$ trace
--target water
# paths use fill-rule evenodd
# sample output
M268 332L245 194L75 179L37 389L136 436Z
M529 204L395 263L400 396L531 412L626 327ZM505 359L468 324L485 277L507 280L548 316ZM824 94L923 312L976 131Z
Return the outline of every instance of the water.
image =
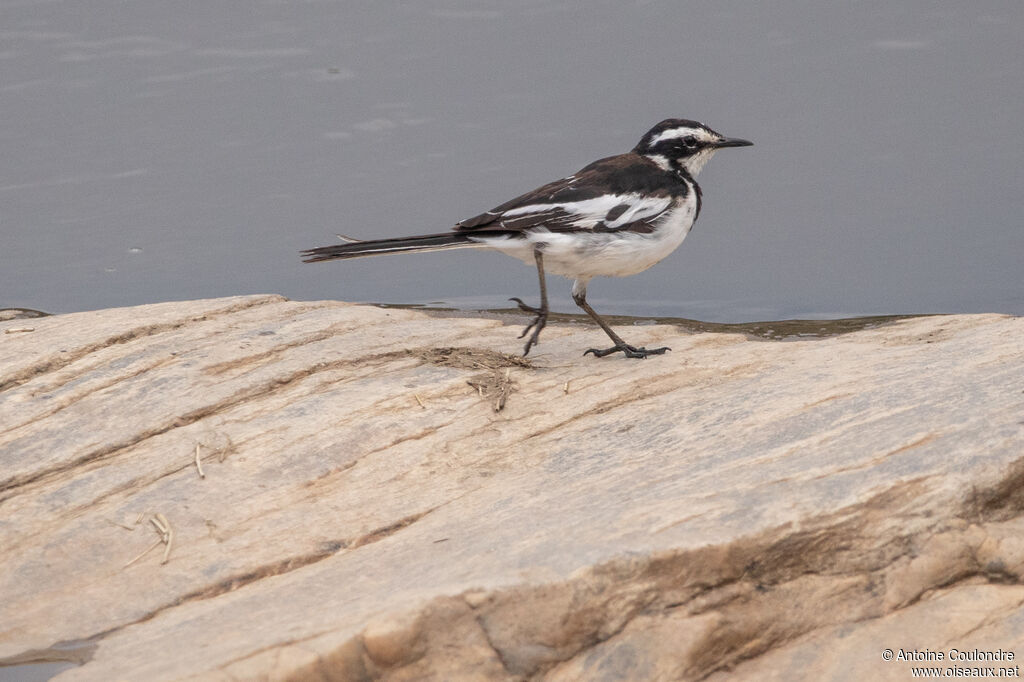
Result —
M88 662L94 654L97 647L96 641L82 640L71 640L56 643L48 649L27 651L13 657L0 660L0 682L40 682L51 679L63 672Z
M300 264L299 249L333 243L337 232L364 238L435 232L594 160L630 149L649 126L666 117L698 118L727 135L752 139L756 147L720 152L701 176L706 202L696 229L676 253L641 276L594 281L589 298L600 312L675 316L717 321L944 312L1024 312L1024 172L1024 42L1024 5L1015 0L816 3L789 0L769 3L500 1L167 3L159 0L0 3L0 305L60 312L179 299L271 292L295 298L502 307L509 296L537 297L535 275L519 262L497 254L467 251L312 265ZM566 281L550 278L554 309L573 311Z

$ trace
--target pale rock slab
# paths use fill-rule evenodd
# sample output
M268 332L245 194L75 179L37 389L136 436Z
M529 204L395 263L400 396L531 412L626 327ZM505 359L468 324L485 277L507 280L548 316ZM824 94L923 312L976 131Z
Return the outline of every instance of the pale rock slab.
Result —
M527 365L516 360L518 329L494 319L446 318L415 311L251 296L152 305L31 319L31 331L3 334L26 320L0 320L0 658L7 664L77 656L89 659L57 680L431 680L908 679L909 664L881 660L884 648L1011 650L1024 658L1024 319L995 315L921 317L829 337L769 341L737 333L693 333L668 324L624 329L631 343L671 346L671 354L645 360L581 357L583 349L606 343L600 331L586 324L551 324ZM152 522L159 513L173 532L169 554Z

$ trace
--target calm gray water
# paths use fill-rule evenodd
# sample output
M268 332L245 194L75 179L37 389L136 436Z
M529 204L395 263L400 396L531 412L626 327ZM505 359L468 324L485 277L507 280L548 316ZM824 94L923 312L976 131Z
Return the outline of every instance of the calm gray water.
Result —
M628 150L650 126L665 117L697 118L728 135L750 138L756 147L720 152L700 177L706 199L698 226L676 253L641 276L594 281L590 300L602 312L671 315L720 321L932 312L1024 312L1024 2L921 0L822 3L787 0L763 3L506 0L236 3L97 0L0 2L0 304L60 312L179 299L271 292L295 298L497 307L514 295L536 300L533 270L500 254L466 251L303 266L298 249L333 243L337 232L364 238L435 232L598 158ZM550 278L555 309L573 311L567 280Z

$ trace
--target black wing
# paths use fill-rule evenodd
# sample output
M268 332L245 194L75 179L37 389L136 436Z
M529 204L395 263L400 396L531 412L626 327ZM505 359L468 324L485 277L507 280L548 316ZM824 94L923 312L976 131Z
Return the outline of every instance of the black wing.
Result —
M688 191L686 184L666 173L650 160L635 154L627 154L594 162L574 175L547 184L477 216L459 222L454 229L459 232L522 231L540 227L555 232L580 231L619 231L626 230L648 233L653 231L653 224L674 202L676 196L685 196Z

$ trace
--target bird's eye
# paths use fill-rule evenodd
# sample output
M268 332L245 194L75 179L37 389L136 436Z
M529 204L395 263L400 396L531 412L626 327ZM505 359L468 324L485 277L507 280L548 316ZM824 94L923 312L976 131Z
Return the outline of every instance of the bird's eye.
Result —
M696 138L693 136L685 136L682 141L684 146L688 148L692 148L696 146Z

